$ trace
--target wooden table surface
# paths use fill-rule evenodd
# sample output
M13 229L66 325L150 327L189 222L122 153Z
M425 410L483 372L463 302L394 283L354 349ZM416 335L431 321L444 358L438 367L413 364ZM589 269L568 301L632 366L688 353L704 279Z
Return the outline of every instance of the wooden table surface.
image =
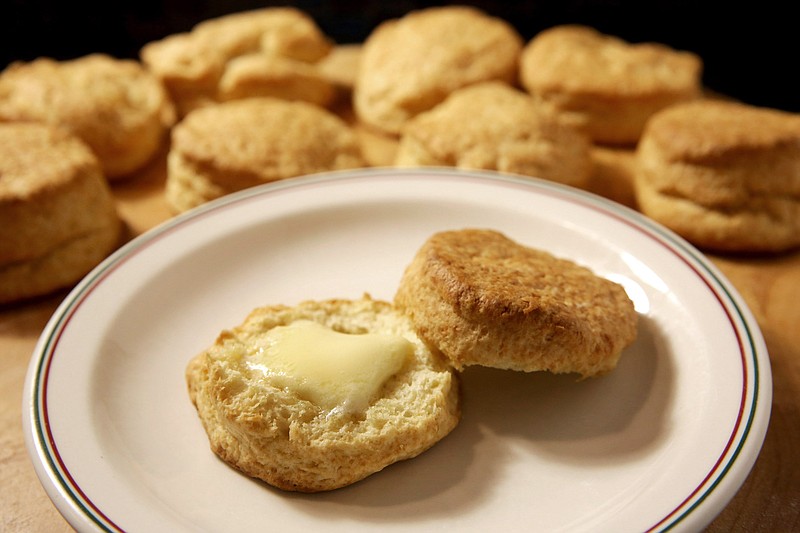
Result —
M762 531L777 532L800 531L800 336L800 255L799 251L776 256L754 257L710 256L712 260L740 292L758 320L770 353L774 384L774 393L770 425L761 454L741 490L711 525L707 531ZM63 292L34 301L0 308L0 355L3 367L0 377L0 531L58 532L70 529L46 495L35 474L24 444L21 422L23 381L34 346L47 321L67 293ZM129 227L131 236L140 234L172 216L164 199L165 160L163 153L140 174L113 186L119 212ZM632 161L630 152L600 149L595 152L596 171L589 189L624 204L633 205L630 177ZM390 162L395 145L393 140L380 137L356 125L366 155L371 164L380 165Z

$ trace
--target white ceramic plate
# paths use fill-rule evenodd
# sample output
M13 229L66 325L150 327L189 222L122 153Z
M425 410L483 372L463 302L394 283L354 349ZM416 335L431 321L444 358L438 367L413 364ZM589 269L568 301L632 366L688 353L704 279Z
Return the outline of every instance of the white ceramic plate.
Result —
M57 508L76 529L91 531L358 531L362 530L469 531L677 531L701 529L721 511L743 482L759 452L767 427L771 401L771 378L766 349L754 319L733 287L699 252L669 232L629 210L595 196L542 181L453 171L369 170L296 179L231 196L174 219L128 244L88 275L61 305L44 331L31 363L25 389L25 433L37 473ZM335 297L359 298L364 292L390 300L404 268L423 241L435 231L464 227L494 228L516 240L577 261L626 287L640 315L639 339L623 355L618 369L603 378L579 381L570 376L535 375L475 368L463 373L464 418L452 434L420 457L392 466L349 488L317 495L285 494L235 472L213 455L185 390L184 367L193 355L212 343L220 329L237 325L254 306Z

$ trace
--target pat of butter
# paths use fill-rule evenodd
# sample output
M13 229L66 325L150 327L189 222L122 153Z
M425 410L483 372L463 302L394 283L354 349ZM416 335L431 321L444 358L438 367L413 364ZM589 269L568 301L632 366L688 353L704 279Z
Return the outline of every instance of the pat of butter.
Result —
M257 352L250 357L250 366L264 372L278 385L290 389L324 409L343 409L350 412L364 411L385 382L400 369L413 350L412 344L402 336L379 334L348 334L335 331L314 321L301 320L269 330L260 343Z

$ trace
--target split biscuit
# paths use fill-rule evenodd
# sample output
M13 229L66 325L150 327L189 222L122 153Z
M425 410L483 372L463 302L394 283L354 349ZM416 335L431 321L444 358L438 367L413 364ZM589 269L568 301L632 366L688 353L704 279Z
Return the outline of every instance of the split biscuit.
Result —
M47 58L40 58L28 63L14 63L0 74L0 121L35 121L65 128L88 144L100 161L104 175L111 180L130 175L148 163L160 149L168 131L175 119L174 108L165 90L158 80L135 61L116 59L103 54L93 54L69 61L57 61Z
M528 42L522 53L520 63L520 78L522 85L548 109L567 123L578 127L598 143L619 144L636 144L648 118L657 111L675 103L700 97L702 90L701 76L702 60L691 52L678 51L664 45L655 43L632 44L613 36L603 34L591 28L577 25L563 25L544 30Z
M64 130L38 123L0 123L0 245L0 303L7 303L44 295L75 283L114 249L120 240L121 226L108 185L104 178L96 157L84 143Z
M576 373L584 377L601 375L615 368L622 352L636 338L637 316L633 304L622 287L573 262L517 243L495 230L465 229L434 234L422 246L404 272L394 300L396 307L408 315L420 337L440 350L457 369L475 365L530 372Z
M399 19L386 21L373 30L364 43L354 93L354 110L359 120L383 132L399 134L404 123L418 114L435 106L454 90L480 81L497 80L514 83L516 79L518 61L523 42L515 29L503 20L490 16L475 8L464 6L448 6L429 8L412 12Z
M193 111L172 130L172 142L167 159L166 198L174 210L181 212L227 194L257 185L307 174L346 169L365 166L355 134L345 122L329 111L305 102L293 102L272 98L248 98L214 105Z
M243 472L284 490L306 492L326 491L352 484L396 462L417 456L446 436L459 423L460 403L457 377L440 354L431 350L415 333L408 319L395 311L390 304L365 297L359 300L308 301L293 307L274 306L255 309L241 325L220 334L214 345L191 360L186 371L189 393L208 436L213 451L224 461ZM384 335L402 342L405 352L391 371L381 374L375 385L375 393L365 401L347 407L348 394L329 403L327 397L294 376L271 371L271 360L263 361L261 354L275 346L270 338L280 327L296 324L300 321L310 321L352 338L366 333ZM320 352L310 355L323 358L332 356L325 346L319 346ZM334 385L348 387L350 375L342 375ZM378 360L386 354L376 354L373 359Z
M637 168L635 187L638 206L643 213L667 226L697 246L710 250L734 252L776 252L800 246L800 115L728 101L703 100L674 106L657 114L649 121L636 152Z
M587 137L573 128L559 123L541 112L530 96L502 82L484 82L459 89L449 95L446 100L430 110L417 115L405 125L399 144L395 165L400 166L449 166L461 168L491 170L537 177L574 186L585 186L592 171L591 143Z
M140 59L165 85L177 107L180 116L184 116L192 110L227 99L271 95L290 95L284 88L289 84L299 91L291 93L292 99L307 99L315 103L326 104L333 90L333 83L315 72L314 64L327 55L334 45L305 12L291 7L274 7L241 12L210 19L199 23L188 32L173 34L145 45L140 51Z

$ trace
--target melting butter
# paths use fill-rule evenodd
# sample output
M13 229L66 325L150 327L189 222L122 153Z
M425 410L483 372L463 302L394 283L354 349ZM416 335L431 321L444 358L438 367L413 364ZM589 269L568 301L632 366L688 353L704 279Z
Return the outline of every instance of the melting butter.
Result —
M300 320L285 326L276 327L267 332L256 353L250 356L250 365L268 374L272 379L325 409L332 410L336 409L357 412L365 410L384 383L400 370L406 360L413 352L413 345L402 336L381 334L348 334L335 331L314 321Z

